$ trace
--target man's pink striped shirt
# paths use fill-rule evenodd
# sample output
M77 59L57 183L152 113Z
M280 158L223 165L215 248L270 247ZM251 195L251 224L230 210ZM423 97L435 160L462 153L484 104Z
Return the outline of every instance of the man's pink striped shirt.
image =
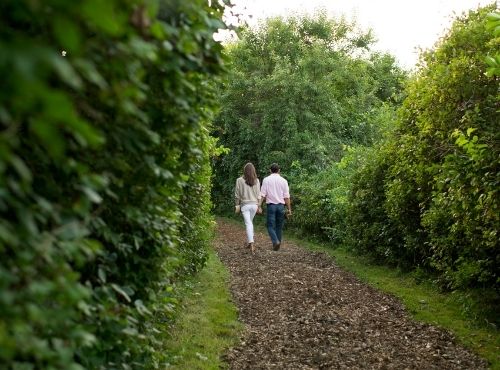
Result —
M272 203L273 204L285 204L284 198L290 198L288 181L276 173L274 173L263 179L261 190L261 196L266 198L266 204Z

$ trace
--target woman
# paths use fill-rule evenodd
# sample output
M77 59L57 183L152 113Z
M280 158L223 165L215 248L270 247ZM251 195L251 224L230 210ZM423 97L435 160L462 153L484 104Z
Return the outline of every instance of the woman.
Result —
M255 167L252 163L248 163L244 166L243 175L236 180L235 195L235 213L241 212L242 216L243 216L246 228L247 240L246 247L250 248L253 254L255 253L253 219L256 213L262 213L262 209L260 207L260 183L256 173Z

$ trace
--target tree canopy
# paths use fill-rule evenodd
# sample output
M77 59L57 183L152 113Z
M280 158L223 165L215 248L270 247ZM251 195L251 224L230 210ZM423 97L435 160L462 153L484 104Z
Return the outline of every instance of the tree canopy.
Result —
M247 28L241 32L240 40L229 46L227 52L230 60L229 75L221 91L222 109L214 124L214 134L232 151L216 164L216 196L228 193L230 187L222 179L235 178L246 161L254 162L262 175L272 162L278 162L287 173L295 162L307 172L318 172L342 157L346 145L370 144L379 136L381 125L380 114L385 103L391 104L399 99L405 74L390 55L371 52L373 40L370 32L363 32L355 24L342 19L331 19L321 12L313 16L269 19L257 29Z

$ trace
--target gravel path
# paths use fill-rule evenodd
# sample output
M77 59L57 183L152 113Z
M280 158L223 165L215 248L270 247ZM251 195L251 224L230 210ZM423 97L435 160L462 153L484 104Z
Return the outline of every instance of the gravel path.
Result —
M413 321L398 300L359 281L354 275L339 268L332 259L324 254L307 251L287 242L277 252L273 251L267 235L256 233L257 252L253 255L243 245L245 234L243 227L219 220L218 226L217 253L231 274L231 289L233 298L239 309L240 319L246 327L240 344L227 352L226 359L231 369L418 369L487 369L486 363L478 357L456 343L451 333L429 325Z

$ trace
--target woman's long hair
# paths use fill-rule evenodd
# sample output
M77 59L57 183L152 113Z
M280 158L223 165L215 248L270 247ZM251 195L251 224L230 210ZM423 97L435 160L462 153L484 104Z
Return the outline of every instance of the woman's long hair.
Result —
M255 168L253 164L249 162L244 167L243 172L243 176L246 184L250 186L251 186L255 185L257 178L257 176Z

